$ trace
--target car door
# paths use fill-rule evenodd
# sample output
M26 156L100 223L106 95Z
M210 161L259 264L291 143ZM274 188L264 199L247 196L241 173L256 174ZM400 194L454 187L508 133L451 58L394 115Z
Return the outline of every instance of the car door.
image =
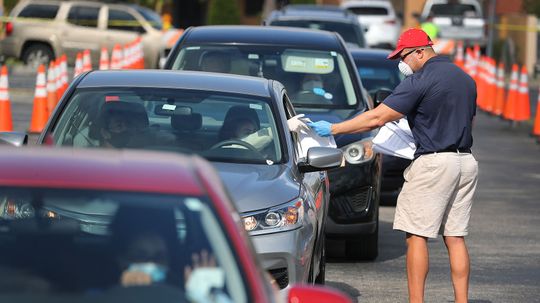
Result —
M146 31L142 24L129 9L118 6L112 5L108 6L107 21L106 27L107 25L106 44L111 51L115 45L118 44L122 46L135 40L137 37L146 33Z
M102 44L106 37L106 34L103 28L103 24L99 24L100 16L103 12L102 5L89 3L90 4L73 3L69 9L66 19L66 25L62 33L62 45L68 58L74 59L77 53L89 49L91 53L93 65L95 68L99 59L99 55Z
M327 175L325 171L317 171L315 172L300 173L301 184L305 191L310 201L310 205L316 212L318 237L322 234L324 218L327 210L328 193L326 189ZM301 160L302 150L302 145L298 133L290 132L293 144L294 152L294 163L296 164ZM287 119L293 118L296 114L292 105L287 95L284 93L282 97Z

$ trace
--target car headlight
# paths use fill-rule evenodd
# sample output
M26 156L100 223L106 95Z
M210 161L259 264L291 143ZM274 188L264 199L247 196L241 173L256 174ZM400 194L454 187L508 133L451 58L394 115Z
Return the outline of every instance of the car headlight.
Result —
M0 203L0 218L7 219L16 219L33 218L35 215L35 210L33 206L29 202L25 201L19 201L7 199L2 203ZM42 209L39 213L40 217L49 218L54 219L59 217L58 214L50 210Z
M343 151L344 156L347 162L351 164L358 164L362 163L367 162L373 159L375 154L372 147L373 143L372 144L372 139L371 137L350 144L342 147L341 148Z
M304 212L304 199L295 199L294 201L263 211L242 214L242 219L245 230L249 232L252 235L277 232L295 229L301 226L302 224Z

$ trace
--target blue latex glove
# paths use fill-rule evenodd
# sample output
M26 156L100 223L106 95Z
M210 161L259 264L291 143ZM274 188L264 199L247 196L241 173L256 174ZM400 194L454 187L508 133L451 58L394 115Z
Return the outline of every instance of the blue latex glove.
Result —
M320 121L307 123L319 136L324 137L332 136L331 129L332 124L326 121L322 120Z

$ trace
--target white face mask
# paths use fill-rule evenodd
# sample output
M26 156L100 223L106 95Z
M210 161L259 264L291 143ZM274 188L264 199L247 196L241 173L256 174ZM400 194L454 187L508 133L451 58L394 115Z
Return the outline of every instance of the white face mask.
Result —
M302 89L306 91L311 91L315 88L322 88L323 85L321 81L315 80L309 80L305 82L304 82L302 86Z
M398 65L398 70L399 68L400 72L406 76L409 76L413 74L414 73L411 67L406 63L402 61L400 61Z

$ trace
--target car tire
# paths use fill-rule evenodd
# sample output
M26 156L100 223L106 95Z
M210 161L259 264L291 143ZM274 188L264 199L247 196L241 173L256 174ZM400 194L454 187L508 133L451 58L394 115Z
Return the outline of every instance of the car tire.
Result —
M358 260L370 261L375 260L378 255L378 218L377 223L375 231L371 234L363 236L354 240L350 239L346 241L345 253L347 258Z
M324 285L325 283L325 279L326 259L326 255L325 238L323 234L322 241L322 246L321 259L319 265L319 272L317 276L314 281L316 285L317 284Z
M42 43L34 43L27 46L24 50L22 55L22 59L25 64L30 67L37 68L41 64L48 65L50 61L54 59L54 55L53 51L50 46Z

